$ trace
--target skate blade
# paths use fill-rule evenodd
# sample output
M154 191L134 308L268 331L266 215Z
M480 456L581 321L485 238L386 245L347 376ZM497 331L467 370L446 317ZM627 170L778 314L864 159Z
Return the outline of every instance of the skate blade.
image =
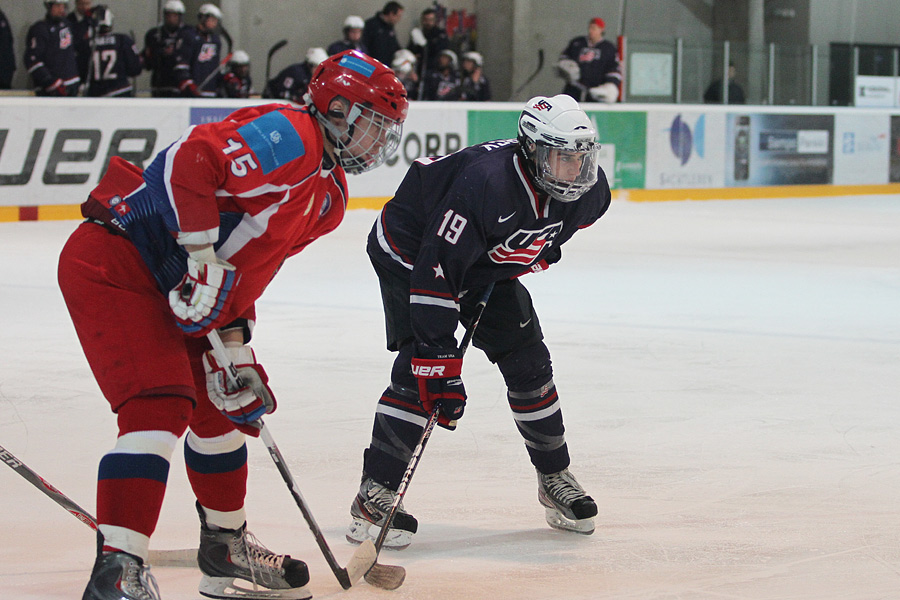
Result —
M549 508L545 508L545 517L548 524L555 529L577 533L584 535L591 535L595 529L593 518L575 520L569 519L555 509Z
M381 531L381 527L377 525L361 519L354 519L346 535L348 542L355 544L360 544L366 541L372 541L376 540ZM388 532L383 543L382 547L391 550L401 550L407 548L411 543L413 533L409 531L391 528Z
M215 577L204 575L199 585L199 594L205 597L221 600L243 599L248 600L307 600L312 598L312 594L306 586L281 590L273 590L265 588L251 589L234 585L235 578L227 577Z

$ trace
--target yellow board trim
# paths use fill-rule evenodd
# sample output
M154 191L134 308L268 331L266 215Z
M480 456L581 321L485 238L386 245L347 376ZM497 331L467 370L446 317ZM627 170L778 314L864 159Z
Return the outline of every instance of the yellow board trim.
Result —
M612 190L613 199L638 202L725 200L844 196L863 195L891 195L900 194L900 183L868 185L807 185L694 189L661 189L657 190L637 189ZM80 205L74 205L42 205L37 207L37 220L81 220ZM351 197L348 202L348 210L363 209L380 209L391 197ZM20 206L0 206L0 222L15 222L20 220Z

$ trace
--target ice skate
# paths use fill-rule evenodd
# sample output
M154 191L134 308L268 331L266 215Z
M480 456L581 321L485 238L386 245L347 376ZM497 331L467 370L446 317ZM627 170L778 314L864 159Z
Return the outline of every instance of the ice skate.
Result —
M545 508L545 516L548 524L553 528L588 535L592 534L594 530L593 518L597 513L597 507L594 501L578 483L567 468L557 473L545 474L538 472L539 488L538 498L540 502Z
M88 584L84 592L82 600L161 600L156 582L149 570L149 565L144 565L142 559L123 552L103 553L97 558Z
M381 526L389 512L397 493L364 475L358 493L351 506L350 512L353 519L346 536L349 542L359 544L367 540L376 540L381 531ZM383 547L398 550L408 547L417 529L417 520L405 511L401 501L384 541Z
M201 536L198 554L198 564L203 575L199 587L199 593L207 598L226 599L280 599L303 600L313 597L310 591L305 587L309 580L308 568L306 564L287 555L275 554L260 544L253 535L246 530L246 524L237 530L217 529L207 525L203 517L202 509L198 506L201 516ZM251 583L249 587L237 585L236 579Z

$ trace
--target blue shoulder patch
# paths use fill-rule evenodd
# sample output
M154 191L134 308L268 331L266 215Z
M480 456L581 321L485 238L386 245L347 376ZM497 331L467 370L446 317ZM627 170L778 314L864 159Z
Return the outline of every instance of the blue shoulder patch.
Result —
M264 174L268 174L283 165L305 154L305 148L299 135L287 117L277 110L268 113L248 123L237 130L257 158Z

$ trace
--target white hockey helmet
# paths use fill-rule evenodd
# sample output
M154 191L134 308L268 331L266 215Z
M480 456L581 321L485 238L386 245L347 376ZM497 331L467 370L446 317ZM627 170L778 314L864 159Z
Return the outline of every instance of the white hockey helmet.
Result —
M405 76L415 69L417 61L416 57L409 49L400 49L394 53L391 64L391 69L399 76Z
M439 53L439 56L447 56L450 60L452 68L454 71L458 69L458 60L457 55L453 50L445 49Z
M163 12L166 13L170 12L179 14L184 15L186 10L184 3L180 0L167 0L163 6Z
M68 0L42 0L42 4L49 10L50 7L56 4L61 4L68 5Z
M110 8L105 5L97 5L92 10L92 17L99 30L104 31L109 31L113 28L114 16Z
M327 59L329 55L326 50L320 47L309 47L305 56L306 63L313 69Z
M250 65L250 59L249 55L246 51L238 49L234 51L229 62L230 65L242 66L243 65Z
M365 26L364 20L360 16L354 15L349 15L345 20L343 26L344 29L363 29Z
M557 200L567 202L576 200L597 183L598 177L598 162L600 145L596 142L597 132L592 122L574 99L567 95L562 94L551 97L538 96L528 101L518 120L518 139L536 185Z
M462 55L462 60L469 60L473 62L477 67L481 68L483 65L483 59L482 55L478 52L473 51L469 51Z
M222 19L222 13L220 9L214 4L210 3L205 3L200 6L198 10L198 17L202 19L202 18L207 17L213 17L221 21Z

